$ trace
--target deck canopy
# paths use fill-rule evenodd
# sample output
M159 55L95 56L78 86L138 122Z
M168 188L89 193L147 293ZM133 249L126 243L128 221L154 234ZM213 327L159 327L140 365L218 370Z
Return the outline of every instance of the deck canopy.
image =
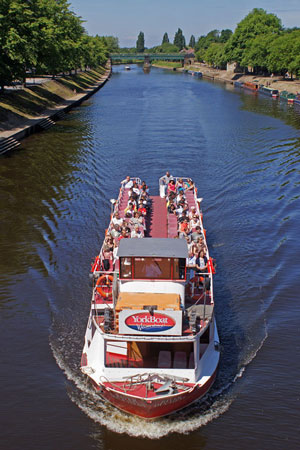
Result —
M188 248L185 239L163 238L137 238L135 239L122 239L119 246L118 253L118 257L151 257L174 258L188 258Z

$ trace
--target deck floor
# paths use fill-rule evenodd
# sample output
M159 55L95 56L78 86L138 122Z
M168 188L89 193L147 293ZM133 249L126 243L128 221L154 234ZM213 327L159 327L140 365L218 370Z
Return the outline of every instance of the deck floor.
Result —
M168 238L167 231L167 212L166 203L165 199L158 196L151 196L150 199L152 204L151 207L148 236L154 238Z

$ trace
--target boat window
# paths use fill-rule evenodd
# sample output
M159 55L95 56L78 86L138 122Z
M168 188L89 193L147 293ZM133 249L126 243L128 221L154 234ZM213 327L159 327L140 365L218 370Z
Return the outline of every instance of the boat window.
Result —
M163 342L146 342L134 341L130 342L112 341L106 340L105 363L105 367L128 368L156 368L183 369L193 369L195 366L194 358L193 343L183 343L177 342L173 343Z
M143 258L134 258L134 279L171 279L171 258L160 258L156 257L152 258L148 257Z
M185 278L185 270L186 260L183 258L174 258L173 267L173 279L177 279L184 280Z
M124 257L126 258L121 258L120 265L120 277L123 278L132 278L132 258L130 257Z

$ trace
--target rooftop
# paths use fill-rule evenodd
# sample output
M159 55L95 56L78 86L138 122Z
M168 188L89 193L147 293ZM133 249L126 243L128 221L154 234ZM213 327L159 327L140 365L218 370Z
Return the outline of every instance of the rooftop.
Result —
M119 246L118 253L118 257L155 257L178 258L188 258L188 250L186 241L184 239L164 238L138 238L136 239L122 239Z

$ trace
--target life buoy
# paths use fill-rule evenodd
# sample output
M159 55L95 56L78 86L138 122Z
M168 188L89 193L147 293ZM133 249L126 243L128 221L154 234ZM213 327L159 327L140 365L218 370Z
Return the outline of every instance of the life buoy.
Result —
M96 289L97 291L102 297L107 298L111 298L112 296L112 292L113 276L111 275L103 275L99 277L96 284Z

